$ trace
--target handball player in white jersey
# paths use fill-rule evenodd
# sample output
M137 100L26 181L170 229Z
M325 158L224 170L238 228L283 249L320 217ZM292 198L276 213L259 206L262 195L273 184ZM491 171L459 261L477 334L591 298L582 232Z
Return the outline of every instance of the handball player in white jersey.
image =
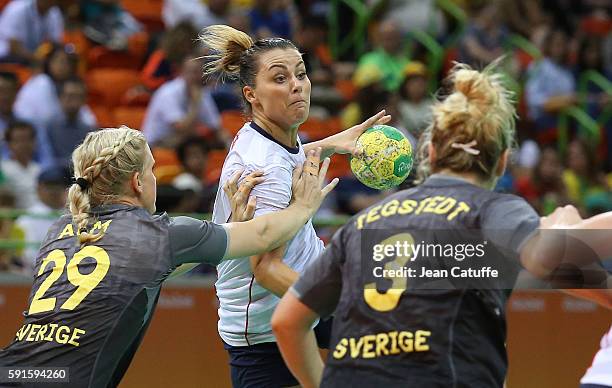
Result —
M365 122L326 139L302 145L297 135L298 127L308 118L311 86L300 52L291 41L279 38L270 38L254 41L246 34L230 27L217 25L204 29L200 37L202 42L212 50L211 60L205 69L205 75L213 74L237 79L241 87L247 113L251 118L236 135L224 164L219 187L240 170L244 175L258 170L263 172L264 181L254 188L250 196L257 198L255 217L286 208L291 200L292 171L304 162L306 153L319 148L323 159L334 153L354 153L357 137L371 125L387 123L390 119L383 110ZM297 381L286 367L278 350L270 324L271 316L280 298L293 283L305 266L325 249L310 220L287 245L283 260L260 260L256 257L218 266L217 295L220 302L218 331L229 353L233 387L282 387L299 385ZM224 222L230 217L231 209L225 193L220 189L217 194L213 216L215 222ZM326 342L322 332L319 344Z

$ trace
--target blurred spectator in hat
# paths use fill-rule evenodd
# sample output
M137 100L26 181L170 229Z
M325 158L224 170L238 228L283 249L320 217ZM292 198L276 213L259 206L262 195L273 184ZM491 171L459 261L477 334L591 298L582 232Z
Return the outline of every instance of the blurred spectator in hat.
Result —
M343 110L340 115L343 128L349 128L364 121L378 112L376 109L380 101L387 101L391 93L385 89L382 82L384 76L380 69L375 65L359 66L353 77L353 83L357 89L356 96L353 102L349 103Z
M143 132L149 143L153 146L175 147L187 138L198 135L205 136L213 143L224 144L228 139L224 138L225 134L220 128L220 114L212 96L210 87L202 81L202 62L198 56L190 55L183 60L180 76L162 85L153 95L143 123Z
M63 210L66 204L67 190L71 184L71 175L68 168L56 166L43 170L39 175L37 181L37 201L27 209L28 214L20 216L16 221L16 225L24 232L25 237L25 241L29 244L24 251L23 257L23 261L25 269L32 272L35 266L36 256L39 247L35 244L42 242L49 228L57 218L57 213Z
M59 96L60 87L63 82L77 76L77 57L72 46L54 46L46 57L43 66L43 72L31 77L18 92L14 106L16 115L21 119L29 121L39 129L46 130L57 116L63 114ZM87 105L83 105L78 112L81 121L93 127L97 126L96 117Z
M59 87L59 97L62 110L51 122L47 131L47 137L53 157L54 164L64 166L70 165L72 153L75 149L84 139L89 132L95 130L95 128L83 120L83 118L79 113L85 104L87 95L86 87L83 81L79 78L75 77L64 81Z
M433 103L433 99L428 96L428 77L427 70L424 64L420 62L410 62L405 68L404 72L405 78L399 90L401 100L399 104L399 109L403 126L415 136L418 138L421 133L431 121L432 117L431 107Z
M122 7L119 0L88 0L81 2L81 13L84 25L83 30L84 34L93 42L106 47L112 50L123 50L127 49L129 37L139 32L143 29L140 23L128 12Z
M40 172L40 165L33 158L36 140L36 131L33 126L25 122L12 122L5 132L5 140L10 151L10 158L2 161L1 169L6 181L7 186L12 190L15 196L15 204L18 209L27 209L35 203L37 198L36 191L37 179Z
M206 172L206 166L209 149L207 143L202 139L197 137L193 137L187 139L177 147L177 155L183 169L183 172L173 179L172 185L179 190L192 190L199 198L197 207L195 210L201 212L212 212L217 189L217 184L210 185L202 179Z
M503 23L500 12L499 1L482 1L475 4L470 11L475 15L468 24L463 37L459 45L459 57L461 62L466 63L479 68L491 62L504 54L503 45L508 36L508 32Z
M529 116L534 122L539 131L556 128L558 118L557 114L562 110L577 103L575 80L567 61L568 57L567 48L568 35L560 29L553 29L546 34L543 44L543 52L544 58L539 61L531 63L528 72L527 81L525 87L525 95Z
M403 79L403 71L409 60L408 56L405 54L401 31L397 22L390 20L384 20L378 27L376 39L376 48L372 51L362 56L358 62L357 72L360 68L369 67L374 67L378 68L382 76L381 81L386 90L393 91L398 89Z
M64 30L64 23L60 7L61 0L14 0L7 4L0 16L0 61L30 64L34 62L34 54L41 44L48 41L60 44Z
M228 20L231 3L230 0L209 0L205 2L201 0L164 0L162 12L162 16L166 29L170 29L182 22L187 22L193 26L197 31L211 25L220 24L228 24Z
M195 48L195 40L197 36L197 31L188 21L184 21L177 24L165 33L162 38L159 48L152 53L144 67L141 73L141 78L143 83L149 90L154 91L166 82L171 80L177 76L184 58L190 54Z
M14 216L5 213L13 211L15 204L15 195L8 188L0 187L0 213L3 213L0 219L0 239L21 243L25 240L23 230L15 225ZM21 258L23 248L3 247L0 250L0 272L24 273L24 265Z

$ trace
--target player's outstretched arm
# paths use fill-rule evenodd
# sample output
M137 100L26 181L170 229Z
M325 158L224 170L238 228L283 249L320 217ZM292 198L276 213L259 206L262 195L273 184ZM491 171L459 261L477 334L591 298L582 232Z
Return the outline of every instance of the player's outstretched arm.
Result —
M375 125L384 124L388 123L391 119L391 115L386 115L386 111L382 110L362 123L354 126L324 139L306 144L303 146L306 153L319 147L323 149L321 157L324 158L333 155L334 153L345 154L354 154L356 150L356 142L360 135L369 128Z
M319 315L304 304L291 292L287 292L279 303L272 317L271 326L277 340L278 345L287 366L300 383L301 387L319 387L322 377L324 365L319 353L314 332L310 329Z
M524 246L521 253L521 261L524 267L536 276L547 280L560 265L567 264L579 269L588 271L591 276L601 280L600 286L612 286L612 281L608 272L598 264L600 259L612 257L612 246L609 242L612 225L612 212L605 213L583 220L573 206L569 205L564 207L558 207L549 217L542 217L540 224L540 232L532 237ZM584 292L565 291L569 293L584 298L589 299L608 307L612 306L611 293L606 289L592 289ZM586 233L587 228L592 231Z
M246 222L224 224L228 235L228 246L224 259L249 256L269 251L283 244L292 238L299 230L314 214L326 196L338 184L338 179L335 179L326 186L322 188L329 163L329 159L325 159L319 171L321 148L316 149L309 151L304 166L296 169L293 174L292 197L292 203L285 209L277 212L266 214Z

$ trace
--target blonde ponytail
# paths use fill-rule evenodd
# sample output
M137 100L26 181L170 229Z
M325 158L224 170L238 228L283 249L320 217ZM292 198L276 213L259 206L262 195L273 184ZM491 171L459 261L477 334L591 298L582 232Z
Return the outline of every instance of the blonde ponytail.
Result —
M243 32L226 25L213 25L203 29L200 34L199 39L204 45L212 50L212 54L206 56L208 61L204 68L204 75L209 75L214 73L218 73L223 77L235 78L239 76L241 59L242 55L253 46L254 43L250 36Z
M515 125L516 117L513 92L504 87L502 74L494 72L500 61L495 61L480 72L472 69L466 64L456 64L447 80L452 86L451 94L444 99L435 103L432 109L433 121L422 136L418 153L419 165L419 181L423 180L432 172L429 163L429 144L433 144L436 151L435 170L448 169L458 173L465 172L477 173L484 181L494 178L496 166L503 152L514 145Z

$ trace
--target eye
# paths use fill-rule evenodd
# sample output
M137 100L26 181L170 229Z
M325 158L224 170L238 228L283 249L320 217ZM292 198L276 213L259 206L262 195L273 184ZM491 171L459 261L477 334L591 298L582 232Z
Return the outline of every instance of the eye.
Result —
M298 79L302 80L306 78L306 72L300 72L297 76Z
M283 83L286 79L287 78L283 75L278 75L274 78L275 82L279 83Z

